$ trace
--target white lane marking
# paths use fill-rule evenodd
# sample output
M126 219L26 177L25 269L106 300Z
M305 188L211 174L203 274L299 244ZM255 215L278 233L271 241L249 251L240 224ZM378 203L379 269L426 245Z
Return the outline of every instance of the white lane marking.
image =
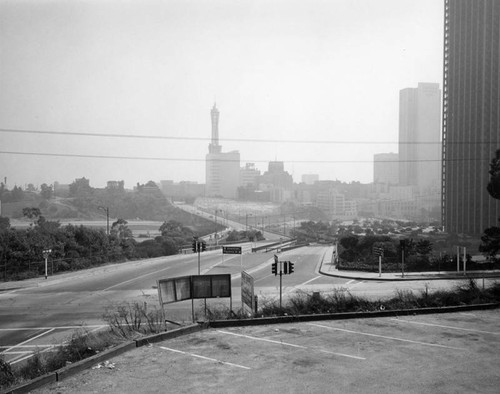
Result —
M360 281L357 283L352 284L354 285L349 286L349 288L352 288L361 284L365 282L364 281Z
M0 346L0 349L19 348L29 348L46 347L50 347L59 346L57 345L11 345L9 346Z
M307 347L299 345L292 344L280 341L272 340L264 338L261 338L244 335L242 334L238 334L230 332L219 330L216 331L218 332L230 335L247 338L248 339L258 340L266 342L274 343L289 346L298 348L307 349Z
M254 283L265 279L271 276L275 276L274 274L271 274L267 275L261 278L257 279L254 280Z
M496 335L500 335L500 332L492 332L480 330L463 328L450 326L434 324L431 323L419 322L404 320L393 318L391 318L391 320L404 323L415 324L420 325L437 327L451 329L466 331L471 332L482 333Z
M16 352L10 352L5 354L12 355L19 355L30 354L33 352L29 351L20 351Z
M252 369L251 368L244 366L228 362L226 362L211 358L195 354L182 351L165 347L161 346L159 347L162 349L167 350L173 352L179 353L185 355L187 355L198 358L223 364L240 368L248 370Z
M82 325L78 326L68 326L46 327L29 327L23 328L25 327L4 328L0 328L0 331L19 331L23 330L27 331L32 330L40 330L61 329L67 329L88 328L102 328L107 326L105 325Z
M356 281L357 280L351 279L353 280L349 280L349 281L344 284L347 285L348 285Z
M3 352L1 353L6 353L12 350L36 339L40 337L50 333L50 332L54 331L54 329L50 329L38 335L31 338L16 345L9 348Z
M264 338L260 338L241 334L238 334L230 332L219 330L216 331L222 333L232 335L249 339L256 340L273 343L283 345L299 348L304 349L312 349L305 346L297 345L284 342L280 341L272 340ZM339 353L332 352L327 350L315 349L325 353L341 356L357 359L365 360L365 358Z
M144 277L159 273L160 272L165 271L171 268L172 267L166 267L166 268L145 274L120 283L118 283L107 288L100 290L102 291L106 291L111 289L122 285L128 283L135 281Z
M299 287L307 284L317 279L322 277L323 276L318 276L316 277L311 279L303 283L296 286L294 287Z
M22 346L29 342L42 336L48 334L53 331L55 329L51 329L36 336L9 348L0 353L1 354L10 354L12 350ZM33 356L33 352L31 352L31 354L19 359L14 358L14 360L9 362L12 365L25 360L32 357ZM44 352L52 348L47 348L41 351Z
M467 350L462 348L453 347L442 345L411 340L393 337L386 336L375 334L367 333L339 328L311 323L306 323L309 325L332 330L350 333L355 334L368 336L386 339L404 342L412 343L427 346L437 347L458 350Z

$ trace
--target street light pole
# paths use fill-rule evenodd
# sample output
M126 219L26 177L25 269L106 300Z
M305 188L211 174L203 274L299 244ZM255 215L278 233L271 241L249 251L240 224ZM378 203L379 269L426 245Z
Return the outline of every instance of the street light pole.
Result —
M48 276L47 269L47 261L49 256L51 252L51 249L44 249L42 253L45 260L45 278L46 280Z

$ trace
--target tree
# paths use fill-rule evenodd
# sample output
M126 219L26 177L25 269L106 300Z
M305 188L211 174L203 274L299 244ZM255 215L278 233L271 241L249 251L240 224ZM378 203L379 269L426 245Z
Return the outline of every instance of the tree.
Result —
M353 236L348 236L340 239L340 245L344 248L349 250L353 250L357 245L359 241L359 240L357 237Z
M489 173L490 175L490 181L487 186L487 191L492 197L496 199L500 199L500 149L498 149L495 154L495 157L491 160Z
M479 251L485 255L494 258L500 251L500 227L495 226L487 228L481 238L482 243L479 246Z
M500 250L500 227L493 226L486 229L485 230L481 238L482 242L479 247L479 251L485 255L491 257L495 257ZM495 156L490 163L490 168L489 172L490 176L490 181L487 186L488 193L495 199L500 200L500 148L495 152Z
M31 207L26 207L22 209L23 216L24 216L28 218L28 219L37 220L41 217L41 212L39 208Z
M0 216L0 231L4 231L9 229L10 227L10 220L9 218Z
M425 256L429 254L432 250L432 244L429 240L423 239L418 241L415 247L416 247L416 252L421 255Z
M24 198L24 194L23 190L19 187L15 186L12 191L11 193L11 197L13 202L19 202L23 200Z
M40 193L41 197L47 200L52 198L53 192L52 186L49 186L45 183L40 186L41 190Z
M113 223L110 231L111 235L115 235L118 239L122 240L130 238L134 237L133 236L132 231L129 229L127 221L121 218L118 219Z

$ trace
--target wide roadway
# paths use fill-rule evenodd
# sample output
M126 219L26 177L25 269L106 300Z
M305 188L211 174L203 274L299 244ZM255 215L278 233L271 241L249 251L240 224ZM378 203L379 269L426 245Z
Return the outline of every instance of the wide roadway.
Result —
M67 339L76 328L84 326L88 330L98 329L104 326L103 314L105 310L123 302L139 302L150 307L158 307L157 280L196 274L232 274L232 306L234 310L241 306L241 270L247 271L254 279L255 291L260 304L279 300L280 288L280 278L270 272L275 253L251 253L252 244L242 244L243 255L223 255L220 250L200 253L199 260L197 254L178 255L112 265L38 280L28 287L0 292L0 351L8 361L18 362L26 358L36 349L45 350ZM395 288L424 289L425 283L420 282L402 283L366 282L320 275L319 271L322 261L332 250L330 246L312 246L292 250L278 254L279 261L292 261L296 270L291 274L282 276L282 291L284 299L294 292L332 291L341 288L356 294L379 297L393 294ZM166 319L178 322L190 322L193 315L191 300L178 303L165 305ZM207 300L208 308L214 308L221 304L229 308L230 299ZM204 317L204 306L200 300L194 303L196 319ZM432 286L448 286L449 282L441 281Z

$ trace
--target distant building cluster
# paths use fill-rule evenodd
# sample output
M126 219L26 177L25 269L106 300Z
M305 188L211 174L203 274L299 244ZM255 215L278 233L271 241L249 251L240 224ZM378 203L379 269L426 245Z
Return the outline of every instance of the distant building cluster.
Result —
M495 1L463 0L444 0L444 38L443 93L438 83L418 83L417 87L406 87L399 92L399 113L398 152L380 152L373 157L373 183L363 184L356 182L346 183L330 180L320 180L318 174L303 174L301 183L294 183L283 162L271 161L263 174L252 162L241 166L239 151L223 152L219 142L219 111L214 104L211 112L212 138L206 158L206 185L184 182L176 184L171 181L162 181L162 190L168 195L179 198L203 196L250 201L281 203L289 202L319 208L331 219L354 218L358 216L416 220L441 221L446 232L462 234L479 235L488 227L496 225L500 212L500 204L485 191L489 180L489 164L500 144L500 74L498 66L500 55L500 3Z
M489 180L489 164L500 144L500 2L491 0L444 0L444 55L442 92L438 83L418 83L417 87L407 87L399 91L398 152L380 152L373 156L373 183L363 184L356 182L347 183L331 180L320 180L318 174L303 174L300 183L294 183L292 175L287 172L283 161L269 161L266 171L262 172L254 163L241 164L239 151L223 152L219 139L219 121L220 113L215 104L211 110L211 139L206 156L206 171L205 184L185 181L177 183L170 180L162 180L159 185L163 193L172 199L194 199L201 196L246 201L280 203L290 202L298 205L316 207L325 213L329 219L351 219L360 216L427 221L442 221L445 231L459 234L480 235L486 227L495 226L500 215L500 202L490 197L486 189ZM89 187L88 180L83 178L71 185L53 184L54 196L68 197L77 188L84 190ZM106 188L111 191L124 191L123 181L109 181ZM141 185L142 190L155 189L156 185Z
M287 172L282 161L270 161L266 172L262 172L256 168L255 163L240 164L240 155L238 151L223 152L219 140L219 121L220 113L215 104L211 110L211 139L206 157L206 183L161 181L161 190L171 199L192 199L203 196L247 201L279 203L292 202L299 205L316 207L321 210L331 219L352 219L361 215L433 221L439 220L440 204L439 188L440 184L440 92L438 84L421 83L416 89L409 88L401 91L400 100L400 153L381 153L374 156L374 182L370 184L362 184L358 182L346 183L338 181L320 180L318 174L303 174L301 184L294 183L292 175Z

